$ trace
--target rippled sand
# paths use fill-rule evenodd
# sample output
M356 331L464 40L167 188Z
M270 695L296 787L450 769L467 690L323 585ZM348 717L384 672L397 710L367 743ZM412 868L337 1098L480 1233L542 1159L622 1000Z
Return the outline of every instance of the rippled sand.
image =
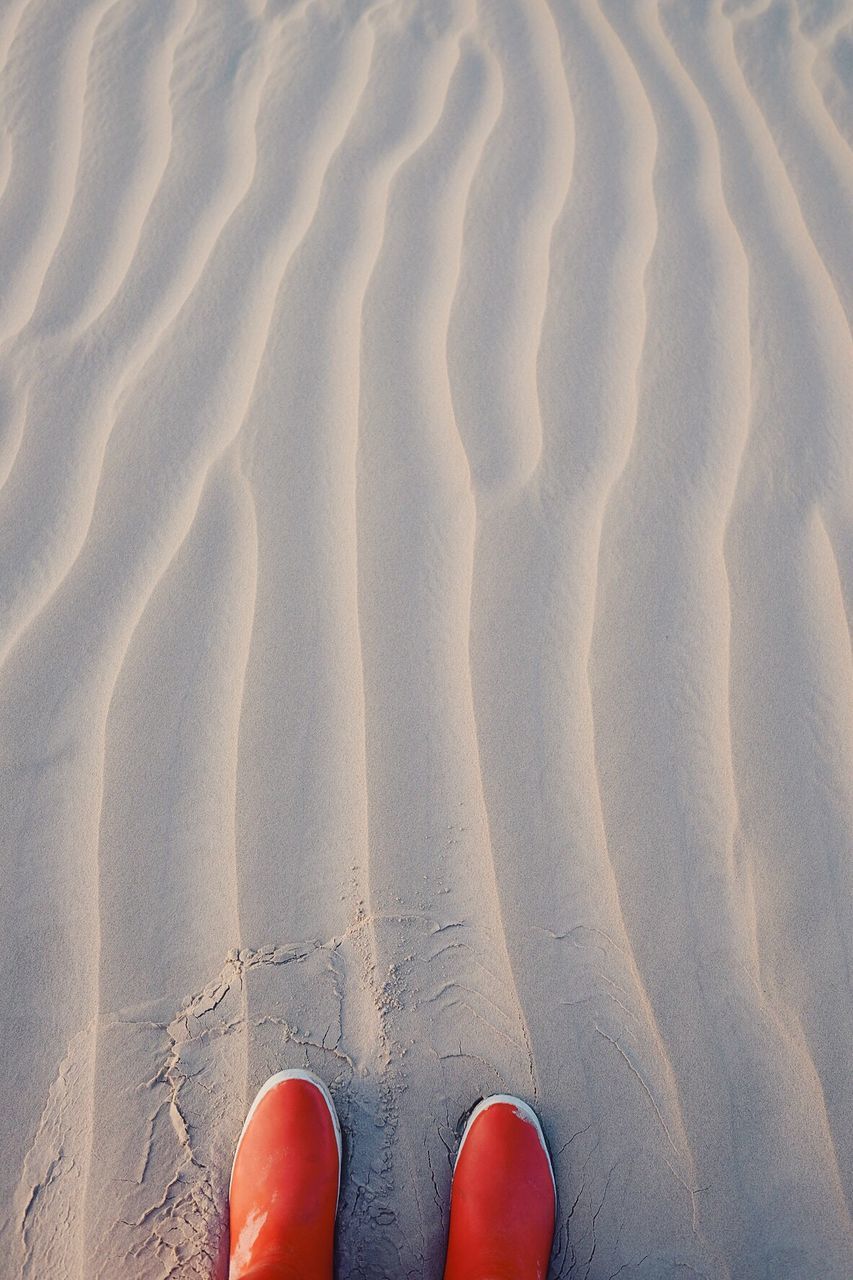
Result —
M438 1280L459 1119L483 1092L517 1092L539 1108L555 1157L561 1201L552 1275L590 1280L844 1280L852 1274L853 671L847 621L853 588L853 159L853 3L841 0L46 0L5 0L0 13L0 785L3 1110L0 1129L3 1276L59 1280L223 1278L224 1204L232 1150L250 1096L272 1070L307 1064L331 1084L348 1142L337 1259L342 1278Z

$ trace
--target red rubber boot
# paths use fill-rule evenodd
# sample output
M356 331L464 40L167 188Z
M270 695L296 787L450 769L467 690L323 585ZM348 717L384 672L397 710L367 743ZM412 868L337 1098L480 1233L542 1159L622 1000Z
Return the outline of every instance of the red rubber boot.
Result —
M544 1280L547 1273L555 1226L556 1194L552 1165L537 1116L527 1104L509 1095L496 1095L482 1101L472 1112L462 1137L452 1179L449 1235L444 1280Z
M332 1280L334 1227L340 1183L341 1133L333 1102L325 1084L306 1071L289 1070L271 1077L258 1093L249 1112L236 1148L229 1193L230 1237L229 1280Z

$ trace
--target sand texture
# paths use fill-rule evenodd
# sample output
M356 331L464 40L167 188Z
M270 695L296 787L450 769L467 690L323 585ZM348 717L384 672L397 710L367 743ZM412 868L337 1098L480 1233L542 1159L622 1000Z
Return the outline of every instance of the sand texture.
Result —
M233 1144L254 1091L273 1070L307 1065L331 1085L347 1141L337 1259L342 1280L439 1280L452 1156L466 1111L487 1092L515 1092L537 1107L554 1153L560 1200L552 1276L570 1280L848 1280L853 1273L853 671L848 624L853 596L853 0L4 0L0 9L0 1223L1 1280L225 1280L225 1201Z

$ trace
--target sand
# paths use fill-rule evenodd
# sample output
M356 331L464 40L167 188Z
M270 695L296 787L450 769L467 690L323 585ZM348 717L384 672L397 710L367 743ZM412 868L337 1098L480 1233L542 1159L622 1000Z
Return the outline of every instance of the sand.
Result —
M233 1144L254 1091L276 1069L308 1066L331 1085L346 1136L338 1274L372 1280L440 1277L452 1159L466 1111L487 1092L514 1092L538 1108L554 1155L560 1199L552 1276L588 1280L846 1280L853 1272L853 838L853 673L848 624L853 593L853 159L853 3L835 0L5 0L0 17L0 733L2 1113L0 1117L0 1275L55 1280L225 1278L225 1203Z

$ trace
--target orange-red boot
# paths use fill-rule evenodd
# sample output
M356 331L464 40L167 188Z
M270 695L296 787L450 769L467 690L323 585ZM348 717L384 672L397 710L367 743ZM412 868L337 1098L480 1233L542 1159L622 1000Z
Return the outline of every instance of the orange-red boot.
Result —
M340 1128L332 1099L324 1083L306 1071L288 1070L271 1077L257 1094L244 1124L235 1155L230 1184L230 1280L331 1280L334 1230L340 1180L341 1156Z
M444 1280L544 1280L547 1273L555 1226L556 1194L552 1165L537 1116L527 1104L509 1095L496 1095L482 1101L471 1113L460 1144L452 1181L449 1236Z

